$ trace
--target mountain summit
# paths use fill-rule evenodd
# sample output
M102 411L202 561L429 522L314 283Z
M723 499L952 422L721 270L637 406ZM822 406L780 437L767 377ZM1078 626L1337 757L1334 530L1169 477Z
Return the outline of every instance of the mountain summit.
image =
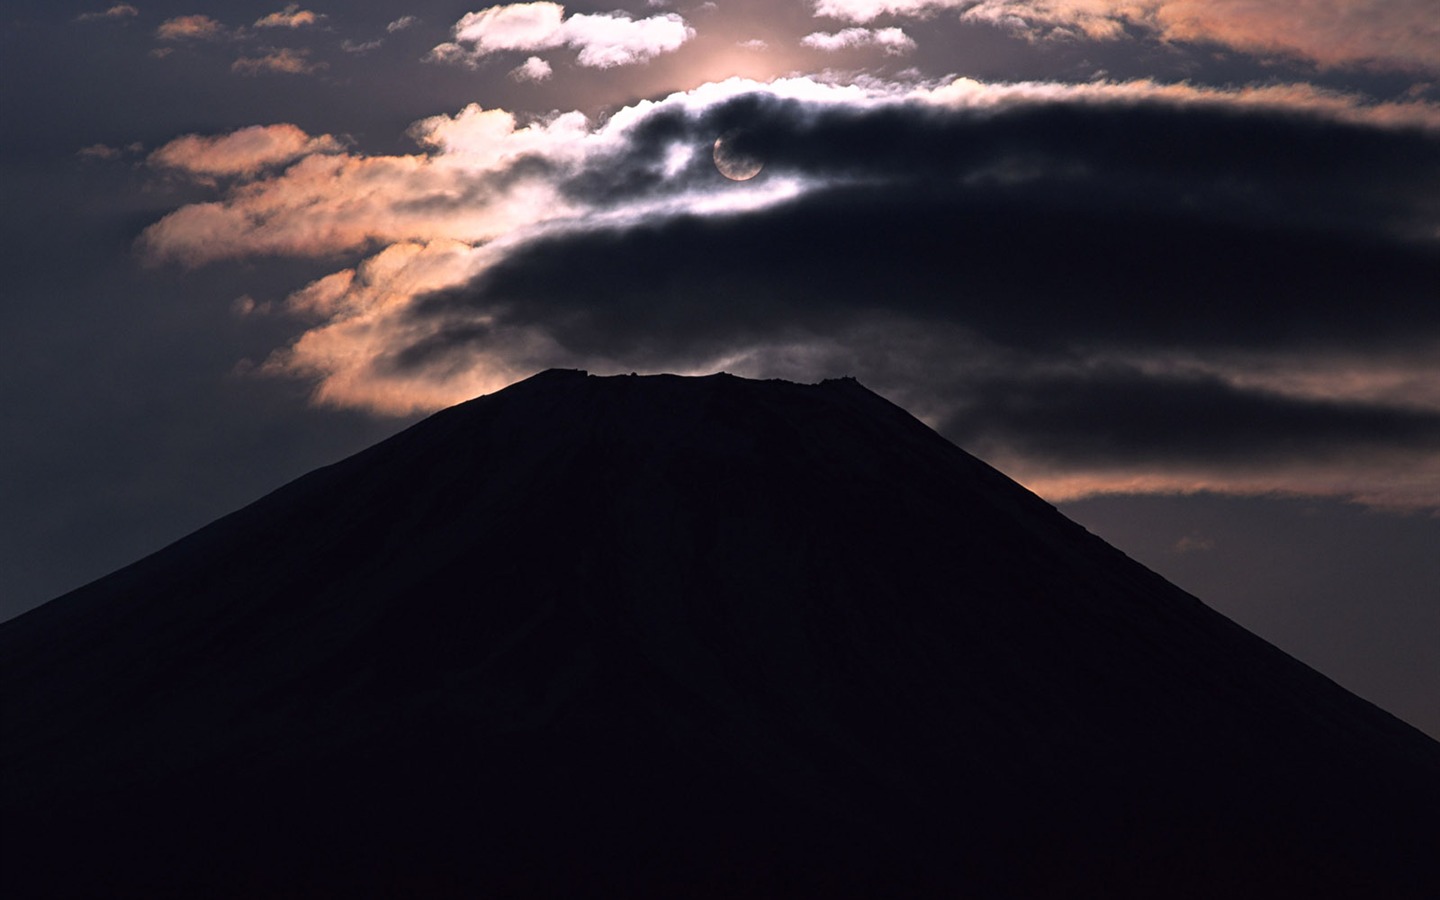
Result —
M1326 898L1440 897L1440 746L1211 611L851 379L806 385L732 377L618 376L552 371L437 414L352 458L314 472L151 556L0 627L4 844L0 888L6 897L447 896Z

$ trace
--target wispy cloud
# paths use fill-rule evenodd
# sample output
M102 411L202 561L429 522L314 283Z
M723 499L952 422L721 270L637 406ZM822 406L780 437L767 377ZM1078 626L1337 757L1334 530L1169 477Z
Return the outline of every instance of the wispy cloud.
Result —
M405 15L387 24L386 29L388 33L393 33L408 29L420 21L415 15Z
M314 25L325 17L312 11L300 9L299 4L289 4L281 11L271 13L259 19L254 23L257 28L299 28Z
M1365 66L1440 71L1440 19L1431 0L1233 0L814 0L813 9L818 16L865 24L881 17L914 17L949 9L972 21L989 23L1037 38L1051 37L1120 40L1133 33L1149 33L1167 41L1221 44L1247 53L1298 57L1326 67Z
M117 159L123 155L123 151L119 148L103 144L94 144L82 148L75 153L78 157L85 160L98 161L109 161Z
M578 51L577 62L584 67L605 68L643 63L659 55L675 51L696 33L678 14L664 14L636 20L624 13L564 15L565 7L550 1L497 6L464 15L452 28L453 40L432 49L431 58L437 61L476 64L480 59L499 52L549 50L567 46Z
M83 13L76 17L76 22L85 22L105 20L121 20L138 16L139 10L133 5L126 3L118 3L103 11Z
M163 21L156 31L156 37L161 40L171 41L194 40L216 40L228 37L232 34L222 23L208 16L196 14L176 17Z
M884 16L916 16L935 9L966 7L973 4L974 0L813 0L815 15L855 22L869 22Z
M801 41L802 45L824 51L832 52L860 47L873 46L882 48L887 55L899 55L915 49L916 44L903 30L897 27L874 29L853 26L834 33L817 32L806 35Z
M338 141L330 135L312 137L293 124L283 123L265 126L250 126L227 134L210 136L186 135L173 140L152 152L148 158L149 165L202 177L249 176L307 155L336 153L343 149Z
M1171 547L1171 552L1181 554L1201 553L1213 551L1216 545L1213 540L1198 532L1192 532L1177 540Z
M307 48L286 48L264 48L259 55L241 57L232 63L231 71L241 75L252 76L268 74L301 75L313 74L328 67L326 62L315 62L310 60L311 51Z

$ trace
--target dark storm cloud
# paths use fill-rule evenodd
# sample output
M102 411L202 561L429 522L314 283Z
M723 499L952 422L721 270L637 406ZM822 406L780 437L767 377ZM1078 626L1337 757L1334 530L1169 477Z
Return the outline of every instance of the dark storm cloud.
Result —
M461 305L498 314L508 323L539 325L580 353L655 341L679 348L692 341L714 342L793 324L827 326L878 310L964 325L998 343L1040 350L1094 343L1142 346L1268 346L1277 341L1346 344L1433 334L1440 321L1434 294L1440 259L1434 245L1380 237L1184 216L1178 209L1145 209L1156 198L1100 192L1089 198L1064 181L1038 177L1021 186L837 186L763 212L710 217L689 216L612 231L589 231L540 239L509 255L466 288L431 298L417 308L423 316Z
M1440 201L1416 187L1440 188L1440 147L1435 126L1382 128L1320 116L1298 104L1293 110L1171 98L1158 91L1146 101L1123 102L1123 97L1088 103L1084 95L990 108L957 108L922 102L869 106L821 105L754 92L696 112L670 106L646 117L622 152L571 185L572 192L588 199L625 199L625 189L674 190L673 181L655 171L652 159L675 141L707 142L719 134L732 134L736 151L761 156L772 169L818 178L865 179L884 186L918 186L926 191L954 187L957 180L1011 187L1005 199L1021 205L1040 190L1060 192L1045 202L1073 200L1086 207L1175 209L1188 218L1301 223L1357 229L1427 227L1432 238ZM653 183L636 183L622 177L625 169L652 174ZM703 160L691 172L706 171Z
M618 360L635 367L675 367L744 354L764 345L838 341L874 360L893 335L875 321L965 338L964 354L950 337L909 342L907 353L928 356L930 407L952 437L971 446L1000 445L1034 460L1101 465L1335 460L1353 452L1440 452L1440 416L1346 397L1291 396L1207 374L1164 372L1132 363L1169 354L1389 354L1440 344L1440 245L1436 241L1440 136L1421 127L1378 127L1277 110L1148 103L1096 105L1061 103L979 111L918 104L834 108L751 94L698 112L664 110L631 131L631 141L566 184L571 198L612 210L721 182L703 151L680 173L662 174L667 148L733 133L738 149L766 160L766 179L798 178L805 187L793 199L756 209L640 219L557 231L516 245L464 286L434 293L414 304L411 321L444 324L380 362L397 371L435 368L466 354L496 352L500 335L529 330L554 342L556 361ZM865 373L883 385L901 364L892 355Z
M1257 347L1391 342L1440 333L1440 249L1435 242L1436 200L1416 186L1440 188L1440 139L1419 130L1385 130L1280 116L1156 107L1118 108L1048 107L984 114L911 105L872 111L816 111L800 103L748 97L693 118L671 113L647 121L628 148L568 184L571 194L612 207L676 189L654 164L667 146L737 129L740 149L765 159L769 178L798 174L816 184L793 201L749 212L676 218L551 235L520 246L464 288L430 298L416 308L424 316L461 308L484 310L512 324L539 325L577 352L624 349L626 343L682 348L692 340L712 343L790 325L825 327L877 309L965 326L999 344L1052 351L1080 345ZM719 180L704 153L683 177Z
M1094 369L1062 372L1009 373L997 377L969 379L956 385L955 409L939 426L948 436L965 446L1001 446L1035 459L1061 464L1128 464L1160 460L1192 464L1223 462L1250 464L1344 457L1360 449L1421 448L1440 454L1440 414L1346 402L1311 400L1237 388L1214 377L1156 375L1121 366L1102 366Z

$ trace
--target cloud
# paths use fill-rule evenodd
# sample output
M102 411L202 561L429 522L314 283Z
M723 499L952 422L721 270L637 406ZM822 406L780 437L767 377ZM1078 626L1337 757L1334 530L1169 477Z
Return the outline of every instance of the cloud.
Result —
M327 68L329 64L322 62L312 62L309 58L311 51L307 48L299 49L287 48L264 48L259 56L237 58L231 67L231 71L237 74L251 76L270 74L307 75Z
M877 46L882 48L887 55L899 55L914 49L916 44L902 29L894 27L878 29L852 27L835 33L817 32L809 34L801 39L801 45L829 52L868 46Z
M612 14L571 16L565 23L566 44L580 50L576 61L583 66L605 68L646 62L653 57L674 51L696 34L678 15L670 14L635 20Z
M124 152L119 148L103 144L93 144L85 147L76 152L77 156L84 160L91 161L110 161L120 158Z
M586 118L576 112L523 126L508 112L471 105L452 117L439 116L417 122L411 133L428 153L403 156L368 156L340 153L311 153L273 177L232 188L222 200L183 207L145 230L140 246L150 259L194 265L255 255L327 256L380 244L442 240L487 241L549 216L563 216L570 205L553 182L554 170L572 165L597 138L589 136Z
M424 243L402 242L391 245L355 268L338 271L303 288L288 299L291 312L320 321L289 347L274 354L261 369L265 373L312 378L318 382L315 398L318 402L400 413L448 405L456 387L472 396L496 389L535 372L555 352L542 335L520 329L495 328L488 338L507 348L504 354L477 364L421 366L393 370L390 377L376 378L372 369L397 350L397 329L412 341L424 341L431 331L423 322L408 327L402 313L413 297L467 280L483 263L484 251L463 242L436 240Z
M1297 397L1240 388L1220 378L1162 375L1110 362L1037 366L975 378L965 388L965 412L951 416L943 426L969 444L1069 468L1102 462L1125 472L1159 461L1187 469L1233 465L1254 469L1289 468L1299 458L1319 464L1372 450L1418 448L1431 455L1440 450L1440 411L1361 403L1331 398Z
M575 113L522 123L509 113L475 107L415 124L421 152L408 156L304 155L283 171L227 188L217 200L178 209L146 231L140 249L153 259L188 263L271 254L370 253L369 259L296 291L286 307L306 328L261 369L314 380L318 401L401 414L450 404L552 364L607 370L724 370L797 379L854 373L1054 500L1107 491L1283 491L1345 497L1379 505L1440 508L1440 239L1440 203L1419 185L1440 184L1440 110L1424 103L1378 104L1297 85L1225 91L1159 83L836 85L800 78L766 84L732 81L637 104L597 122ZM740 185L716 173L707 149L721 133L767 164L762 176Z
M1215 549L1215 541L1197 532L1192 532L1182 537L1174 543L1170 549L1172 553L1184 554L1209 552Z
M119 3L111 6L104 11L84 13L76 17L75 21L80 22L103 20L112 20L136 17L140 13L135 6L127 3Z
M256 27L265 28L281 27L288 28L299 28L313 25L325 17L308 10L301 10L298 4L289 4L281 11L271 13L262 17L254 23Z
M432 50L431 59L443 62L458 62L473 65L483 58L497 52L548 50L566 46L578 50L577 62L585 67L606 68L643 63L657 56L675 51L696 33L679 15L671 13L636 20L621 12L602 14L576 14L565 18L563 5L550 2L534 2L497 6L464 15L452 29L453 41L439 45Z
M969 20L990 23L1036 37L1062 36L1104 40L1121 39L1134 32L1150 33L1166 41L1218 44L1261 56L1293 56L1327 67L1363 66L1440 71L1440 19L1431 0L1259 0L813 0L815 15L864 24L884 16L914 17L951 9Z
M510 72L510 77L518 81L542 81L547 80L553 75L553 70L549 63L539 57L531 56L524 63Z
M173 41L186 40L216 40L229 37L231 33L226 27L216 20L206 15L187 15L164 20L157 29L156 37L161 40Z
M936 9L963 7L973 4L973 0L813 0L814 15L855 22L869 22L884 16L916 17Z
M332 135L311 136L292 124L282 123L265 126L249 126L224 135L206 136L191 134L173 140L151 153L147 161L154 167L175 170L203 178L214 177L249 176L307 155L337 153L343 148Z
M930 92L929 99L957 107L992 108L1023 103L1072 103L1085 106L1160 103L1178 108L1223 108L1282 116L1292 113L1355 125L1440 131L1440 106L1419 100L1379 102L1302 83L1274 84L1223 89L1198 87L1185 83L1159 83L1145 78L1124 82L1097 81L1081 84L1038 82L988 84L961 77Z
M465 14L454 26L453 34L457 41L472 44L477 55L506 50L551 49L565 44L564 25L564 7L558 3L536 2L505 5Z
M387 24L386 29L387 33L393 33L408 29L420 21L415 15L405 15Z

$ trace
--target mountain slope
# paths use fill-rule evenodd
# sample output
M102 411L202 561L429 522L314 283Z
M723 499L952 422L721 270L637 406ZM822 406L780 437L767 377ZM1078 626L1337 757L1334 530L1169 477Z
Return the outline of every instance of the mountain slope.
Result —
M852 380L809 386L734 378L612 377L556 370L438 414L361 454L313 473L152 556L1 627L5 858L0 874L7 895L634 895L1262 897L1440 896L1440 746L1213 613Z

